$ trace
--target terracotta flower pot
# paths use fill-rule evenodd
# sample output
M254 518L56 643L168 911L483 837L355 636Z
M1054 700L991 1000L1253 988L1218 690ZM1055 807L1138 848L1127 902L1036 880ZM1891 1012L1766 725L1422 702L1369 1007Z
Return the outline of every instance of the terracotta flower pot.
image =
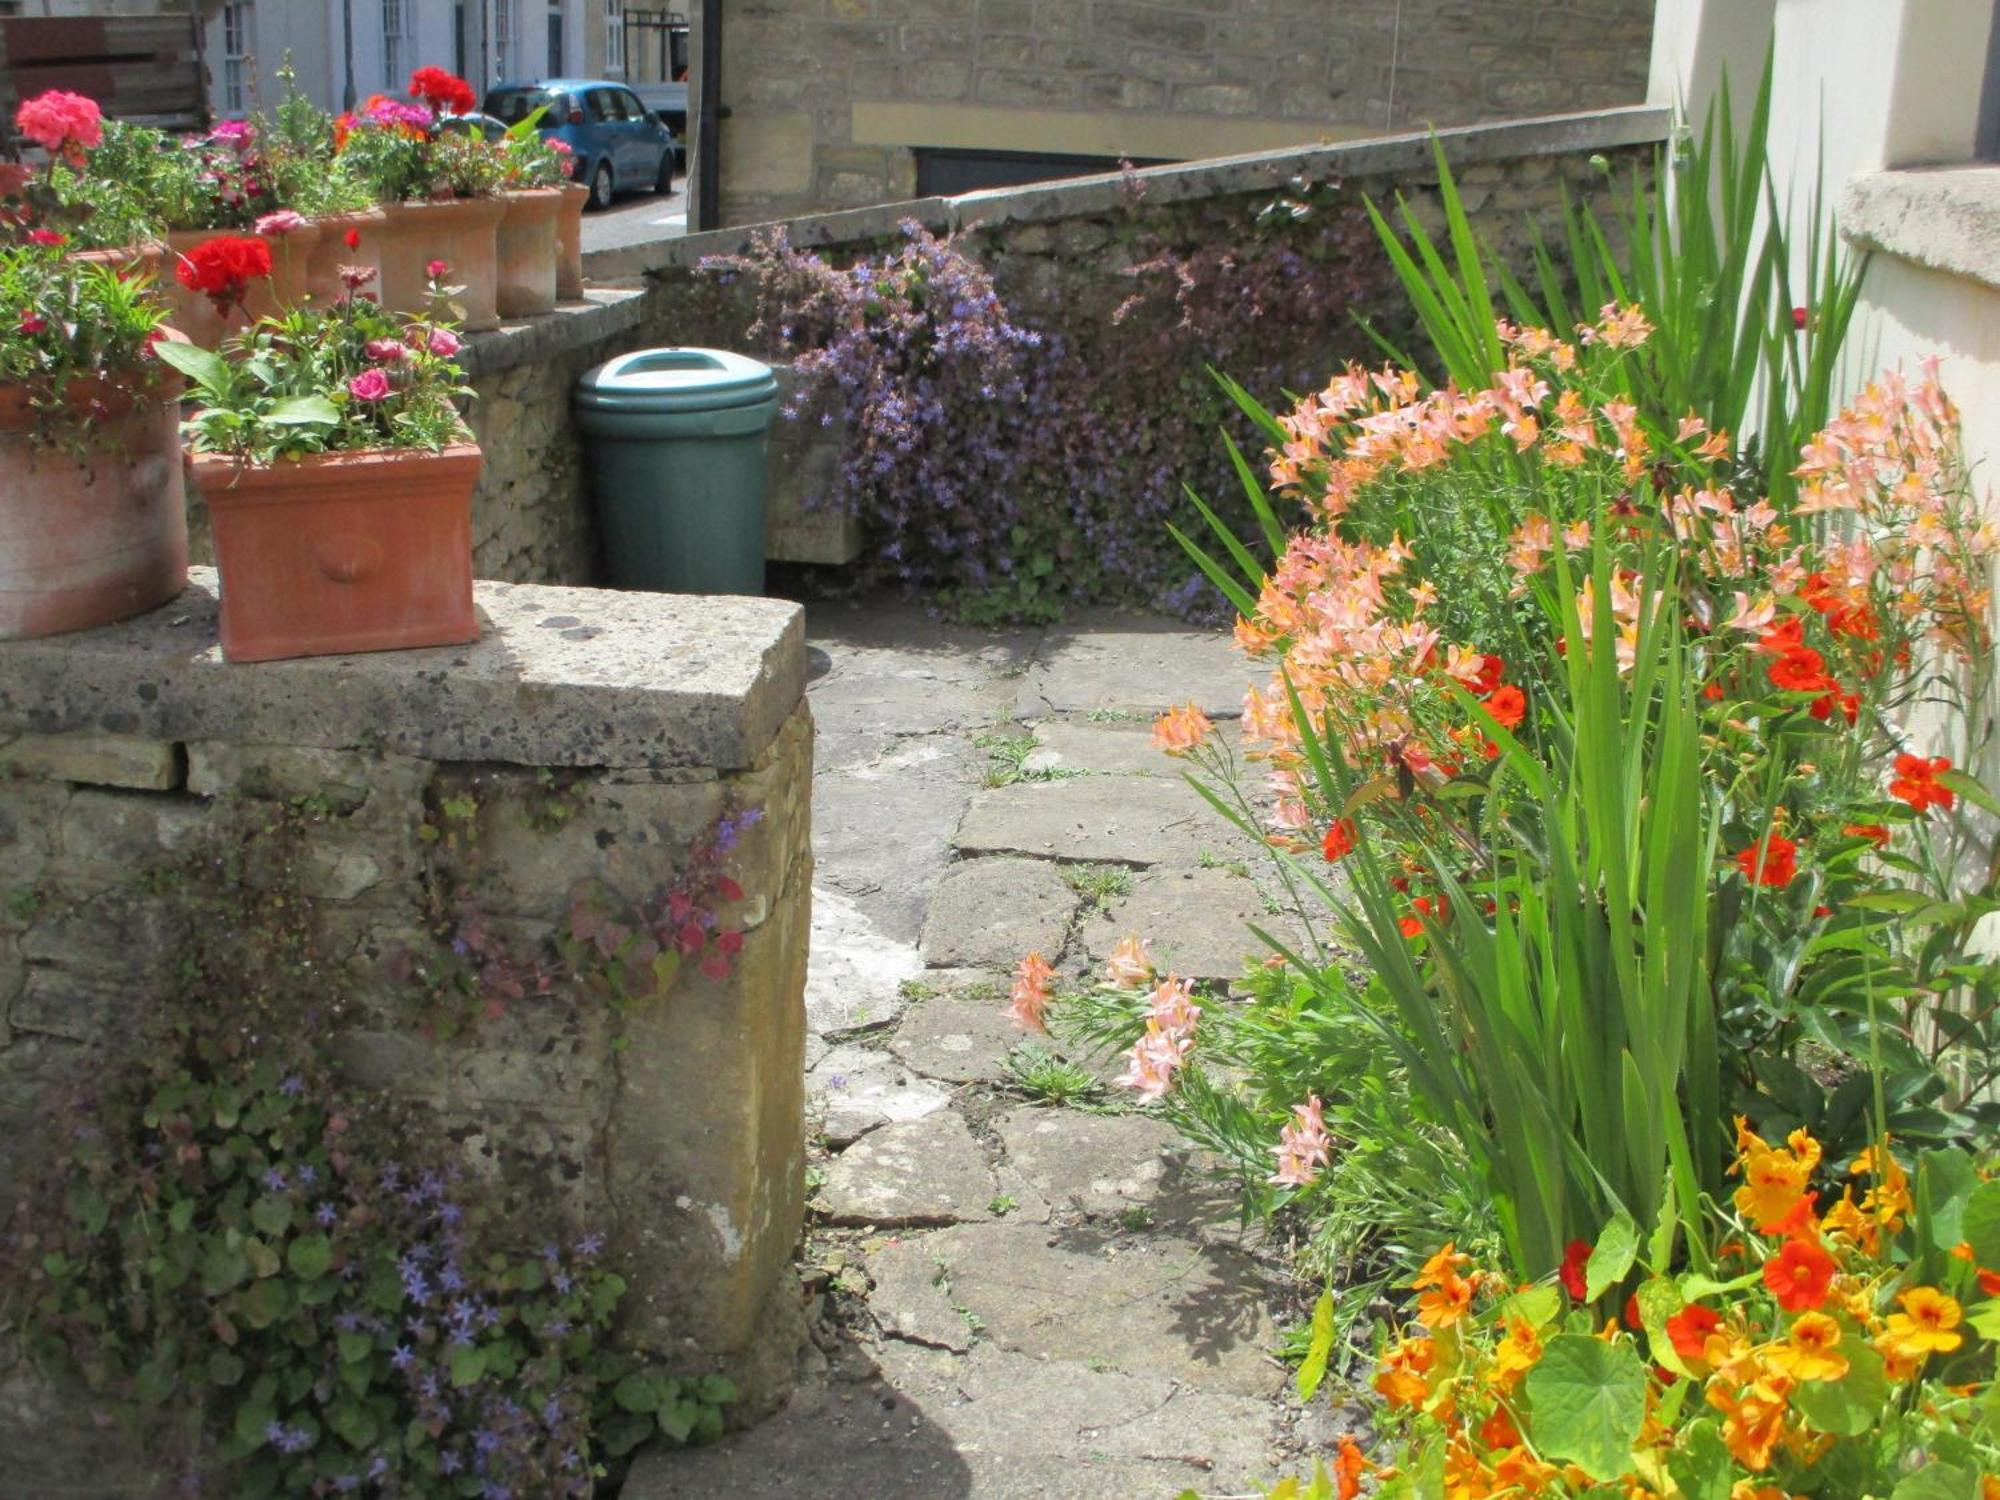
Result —
M304 300L308 287L310 263L320 235L319 228L311 223L283 235L257 235L238 230L168 231L159 284L170 311L169 320L195 345L213 349L224 339L262 318L273 315ZM181 258L205 241L224 235L262 240L271 250L272 277L252 283L242 304L224 315L206 294L186 288L176 274Z
M583 292L581 233L582 215L591 195L589 186L567 182L560 189L562 201L558 217L557 298L561 301L581 300Z
M470 505L482 458L478 446L464 442L441 451L377 450L323 454L258 467L211 455L192 456L190 470L210 515L221 592L220 635L225 658L246 661L466 643L479 635L472 599Z
M100 249L73 251L72 255L77 260L107 265L120 270L133 270L151 276L157 284L163 277L170 279L171 275L166 266L167 254L165 246L155 240L143 243Z
M161 386L136 399L130 387L91 379L74 383L68 396L73 405L91 403L91 450L80 457L62 446L36 442L34 414L22 387L0 387L0 640L49 635L107 624L157 607L178 595L186 584L187 534L177 391Z
M316 306L327 306L339 300L346 292L340 273L347 267L365 267L376 271L378 282L381 270L382 232L386 216L378 207L325 217L312 221L317 233L307 260L305 290ZM354 236L355 244L347 243L350 234Z
M421 311L427 303L429 262L442 261L447 265L446 284L463 288L457 300L463 311L458 320L468 333L498 327L497 290L497 228L505 206L499 197L383 205L380 297L384 306L398 312Z
M558 221L563 208L562 191L554 187L507 192L501 195L504 208L497 232L497 311L502 318L527 318L551 312L556 302L559 242Z

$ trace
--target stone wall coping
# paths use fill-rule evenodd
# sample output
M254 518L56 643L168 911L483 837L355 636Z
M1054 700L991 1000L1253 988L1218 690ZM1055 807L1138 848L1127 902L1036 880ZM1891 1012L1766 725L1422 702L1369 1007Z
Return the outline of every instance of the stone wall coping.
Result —
M646 314L646 291L640 288L591 287L585 290L581 301L562 304L550 313L467 336L458 360L468 380L491 375L524 364L545 362L605 341L640 325Z
M169 741L219 740L339 749L376 749L437 760L559 767L742 769L756 761L803 698L806 672L803 611L792 603L762 598L676 595L480 582L474 588L483 637L472 645L249 664L225 663L216 640L217 582L213 569L195 568L180 599L133 621L69 635L0 644L0 732L134 734Z
M1844 236L1857 247L1880 252L1948 273L1967 277L2000 290L2000 166L1949 166L1868 173L1850 180L1838 214Z
M1118 173L884 204L761 224L736 226L585 255L585 273L604 280L695 266L703 257L746 252L754 236L783 224L793 245L812 248L877 239L894 234L905 219L914 219L937 233L1097 215L1116 209L1139 182L1152 204L1271 190L1301 177L1315 180L1423 171L1432 162L1433 132L1425 131L1202 160ZM1636 105L1435 131L1452 166L1654 144L1669 138L1675 112L1666 106Z

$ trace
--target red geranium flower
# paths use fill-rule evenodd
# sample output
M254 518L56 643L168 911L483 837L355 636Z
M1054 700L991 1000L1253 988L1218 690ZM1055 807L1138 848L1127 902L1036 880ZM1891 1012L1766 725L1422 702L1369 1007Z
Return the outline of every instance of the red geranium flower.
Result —
M1786 651L1767 668L1770 681L1782 691L1824 693L1838 686L1824 671L1824 659L1819 652L1809 647L1799 646Z
M1562 1286L1573 1300L1583 1301L1587 1294L1586 1266L1593 1249L1588 1242L1578 1239L1570 1242L1566 1247L1559 1276Z
M67 244L67 237L59 232L43 228L37 228L28 231L25 237L28 243L48 247L60 247Z
M1937 774L1952 769L1952 762L1946 757L1925 758L1902 753L1894 760L1894 774L1888 786L1889 795L1905 802L1919 813L1932 806L1950 809L1955 803L1955 794L1937 781Z
M1487 711L1500 725L1511 730L1519 726L1525 716L1526 704L1525 694L1518 686L1503 685L1493 690L1484 700Z
M208 239L181 257L175 273L183 286L207 295L224 314L241 304L251 281L271 276L272 260L268 245L262 239L224 235Z
M1327 862L1336 862L1356 848L1355 826L1350 818L1338 818L1329 826L1323 842L1322 851Z
M1737 853L1735 859L1748 883L1781 889L1790 884L1797 874L1796 843L1773 830L1764 839Z
M415 69L410 78L408 91L412 97L422 100L440 114L464 114L472 112L476 103L476 94L468 82L436 66L426 66Z
M1825 1301L1836 1265L1830 1255L1817 1241L1791 1237L1771 1260L1766 1261L1762 1269L1762 1278L1786 1311L1795 1313L1817 1308Z
M1490 695L1500 684L1504 673L1504 661L1497 655L1485 652L1481 659L1481 667L1479 673L1467 686L1475 695L1484 696Z

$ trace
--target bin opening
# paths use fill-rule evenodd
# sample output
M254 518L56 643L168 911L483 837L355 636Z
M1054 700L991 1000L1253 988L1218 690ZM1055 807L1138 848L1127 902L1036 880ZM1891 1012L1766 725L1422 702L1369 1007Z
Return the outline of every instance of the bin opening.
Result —
M640 375L694 371L722 371L728 367L710 351L689 348L685 349L662 349L649 351L627 361L620 372L621 375Z

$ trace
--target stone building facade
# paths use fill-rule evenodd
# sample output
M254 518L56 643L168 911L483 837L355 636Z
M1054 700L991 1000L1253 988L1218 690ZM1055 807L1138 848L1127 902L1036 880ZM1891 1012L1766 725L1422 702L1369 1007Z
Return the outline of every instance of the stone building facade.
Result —
M1038 176L1052 159L1164 161L1204 158L1419 129L1637 103L1646 97L1653 0L730 0L723 22L720 144L723 223L738 224Z

